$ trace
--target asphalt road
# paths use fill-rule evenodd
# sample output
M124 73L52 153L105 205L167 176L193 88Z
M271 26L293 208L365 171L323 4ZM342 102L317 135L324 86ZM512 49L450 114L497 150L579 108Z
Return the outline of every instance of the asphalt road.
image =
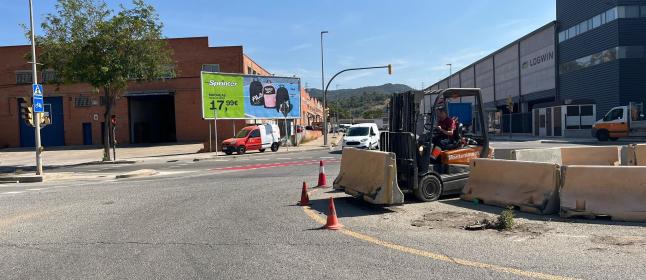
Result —
M605 278L640 279L644 276L643 253L616 251L585 251L577 244L562 238L551 242L513 242L490 235L476 236L410 227L409 220L424 203L386 209L373 207L322 188L312 193L312 208L296 206L302 182L316 183L319 159L325 160L330 183L338 171L340 154L322 150L275 156L270 154L192 162L188 160L128 165L74 167L75 172L120 172L143 168L156 168L161 175L144 178L67 183L50 183L0 186L0 273L4 279L335 279L529 279ZM346 230L339 232L318 229L330 196L337 196L337 210ZM635 235L644 234L644 227L631 227ZM90 171L99 168L113 168L109 170Z

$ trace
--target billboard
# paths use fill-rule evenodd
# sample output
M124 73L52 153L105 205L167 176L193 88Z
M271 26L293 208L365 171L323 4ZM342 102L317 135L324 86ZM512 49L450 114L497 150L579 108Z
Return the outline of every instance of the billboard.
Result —
M269 119L288 118L293 119L301 117L301 91L299 78L278 77L206 72L201 72L202 117L207 120L216 117L220 119Z

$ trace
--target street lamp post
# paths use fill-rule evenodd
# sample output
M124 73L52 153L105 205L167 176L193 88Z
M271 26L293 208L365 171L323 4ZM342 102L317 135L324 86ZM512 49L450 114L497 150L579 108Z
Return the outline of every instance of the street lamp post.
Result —
M323 127L324 145L327 146L328 144L328 133L327 126L328 128L327 122L328 124L327 117L325 111L327 105L326 100L326 94L324 91L323 98L323 107L324 111L323 118L324 123ZM324 62L323 41L323 35L328 33L328 31L321 31L320 34L321 57L321 68L322 90L325 85L324 72Z
M448 87L451 88L452 84L451 85L452 79L452 64L450 63L445 65L449 66L450 74L448 80Z
M323 93L324 99L327 93L329 87L331 83L336 77L345 72L352 71L365 70L376 69L380 69L384 68L388 69L388 74L391 75L392 73L392 65L388 64L390 65L381 66L369 67L355 68L351 68L345 69L336 73L328 82L326 86L324 88L324 95ZM325 112L324 114L324 119L325 117Z
M34 109L33 116L34 123L35 129L35 139L36 161L36 175L42 175L43 173L42 161L41 152L42 151L41 144L40 121L40 113L37 113ZM29 1L30 19L30 29L31 43L32 51L31 49L32 59L32 74L33 84L35 85L38 83L37 78L37 67L36 52L35 33L34 28L33 7L32 0Z

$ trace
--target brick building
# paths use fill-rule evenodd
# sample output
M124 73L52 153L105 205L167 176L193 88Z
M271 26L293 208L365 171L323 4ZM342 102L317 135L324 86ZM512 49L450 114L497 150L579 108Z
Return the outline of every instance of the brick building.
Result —
M243 53L243 46L209 47L208 37L196 37L194 38L175 38L166 40L173 51L174 68L164 80L148 82L132 82L117 100L114 109L117 120L117 142L122 143L189 142L207 140L209 133L209 123L201 118L200 70L263 75L272 75ZM42 137L43 146L101 144L103 140L103 103L101 95L88 85L62 85L46 84L54 78L55 73L39 69L38 81L44 83L46 111L52 119L52 124L42 129ZM0 119L0 147L28 147L34 145L33 128L26 126L20 115L19 104L21 97L31 96L32 71L24 56L31 50L29 45L0 47ZM235 130L245 125L245 120L218 120L218 134L221 139L232 136Z

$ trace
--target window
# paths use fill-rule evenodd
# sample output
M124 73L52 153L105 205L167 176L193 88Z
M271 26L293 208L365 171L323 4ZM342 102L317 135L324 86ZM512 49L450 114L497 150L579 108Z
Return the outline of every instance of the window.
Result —
M604 117L604 121L610 121L619 120L623 119L624 110L622 108L618 108L611 111Z
M618 54L618 58L622 59L629 58L643 58L644 56L644 47L642 46L621 46L623 47L619 47Z
M646 17L646 6L641 6L641 17Z
M602 24L601 15L598 15L593 18L592 19L592 28L596 28L600 26Z
M576 25L568 29L568 38L572 38L576 36L577 36L577 32L578 26Z
M567 106L567 108L566 112L567 116L578 116L580 115L579 106Z
M606 11L605 15L606 23L609 22L613 21L613 20L617 19L617 7L613 8L609 9L611 10Z
M561 32L558 34L559 42L565 41L563 40L567 39L565 37L565 32Z
M42 73L42 82L45 83L52 82L56 81L56 72L53 70L44 70Z
M581 106L580 109L580 115L583 116L593 116L593 111L594 113L593 106L591 105L587 105L585 106Z
M253 130L250 135L250 138L255 138L260 137L260 130L258 129L254 130Z
M579 34L580 34L584 33L588 31L588 21L583 21L585 22L580 23L578 28L579 30Z
M585 68L605 63L614 61L618 59L633 58L644 58L646 55L645 51L645 46L619 46L621 47L616 47L597 53L568 62L564 63L559 66L559 73L563 74L579 70Z
M220 72L220 68L219 64L203 64L201 70L205 72Z
M92 103L90 98L86 96L78 96L80 97L76 97L74 100L75 107L88 107L92 106Z
M251 67L247 67L247 74L253 74L254 71L253 71Z
M20 72L16 72L16 83L19 84L31 84L33 83L33 79L32 72L30 71L18 71Z
M638 6L621 6L617 8L618 18L636 18L640 17L640 7Z

